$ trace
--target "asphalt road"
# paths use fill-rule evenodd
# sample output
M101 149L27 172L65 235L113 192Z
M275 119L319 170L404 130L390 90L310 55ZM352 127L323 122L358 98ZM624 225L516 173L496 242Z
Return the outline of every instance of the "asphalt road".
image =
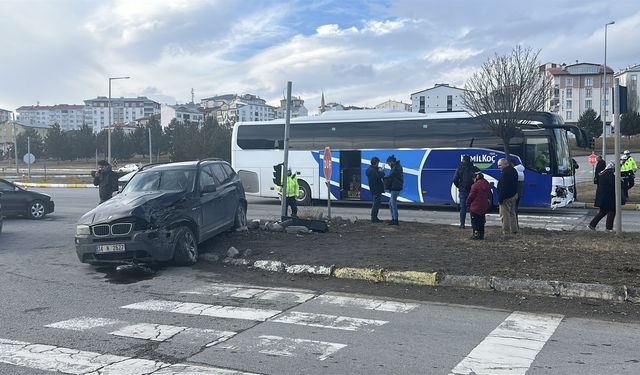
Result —
M76 218L97 203L96 189L48 189L56 202L56 213L39 222L22 219L8 219L0 239L0 365L0 374L141 374L231 374L248 373L271 374L469 374L471 369L477 374L567 374L640 374L640 355L636 348L640 335L637 305L504 295L500 293L370 284L362 282L269 274L213 264L200 264L194 267L167 267L151 275L142 274L124 275L78 263L73 248L73 234ZM401 210L402 215L444 222L457 220L455 211ZM250 217L278 216L278 204L251 200ZM344 216L369 214L366 206L333 206L334 213ZM542 216L566 217L557 211ZM567 211L578 218L586 212Z

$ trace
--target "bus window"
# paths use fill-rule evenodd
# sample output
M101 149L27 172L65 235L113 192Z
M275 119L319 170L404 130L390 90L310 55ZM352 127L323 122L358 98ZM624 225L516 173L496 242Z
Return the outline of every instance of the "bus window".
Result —
M540 173L550 173L549 141L547 137L526 137L525 146L525 155L524 164L527 169L535 170Z

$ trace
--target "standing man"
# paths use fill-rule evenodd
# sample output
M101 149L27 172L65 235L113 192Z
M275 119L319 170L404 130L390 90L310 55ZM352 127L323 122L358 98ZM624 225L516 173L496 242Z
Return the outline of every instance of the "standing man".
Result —
M452 182L458 190L460 215L460 219L459 228L464 229L467 210L467 206L466 203L469 192L473 183L473 179L474 173L479 171L479 169L473 165L469 155L463 155L462 160L454 175Z
M627 156L627 162L629 163L631 170L635 173L637 170L637 165L634 159L630 154L630 152L629 150L625 150L623 154Z
M620 161L621 165L621 170L620 168L622 178L625 183L627 188L630 188L634 186L634 180L635 176L634 172L634 167L635 161L627 154L623 154Z
M98 171L92 171L91 174L94 179L93 182L94 186L99 186L99 192L100 204L112 198L113 192L118 190L118 174L112 170L111 165L105 160L100 160L98 163Z
M513 234L517 234L518 230L516 211L516 201L518 197L517 190L517 186L518 178L516 170L512 167L506 158L501 158L498 162L498 167L502 173L497 187L500 217L502 221L502 228L504 237Z
M382 221L378 218L378 214L381 202L381 198L384 188L383 179L385 175L383 170L379 167L379 163L380 159L375 156L371 160L371 164L366 171L366 175L368 179L368 183L370 191L372 195L372 200L373 202L371 210L371 223L377 223Z
M291 208L291 217L297 217L297 199L299 192L299 185L296 174L291 172L293 171L290 165L287 171L288 172L286 181L287 185L286 197L286 201L285 216L290 206Z
M395 156L393 154L387 158L386 162L392 170L388 176L384 177L385 187L390 193L389 209L390 207L391 221L387 224L392 225L399 225L399 216L398 212L397 201L399 194L403 189L403 169L399 160L396 160Z
M615 184L614 163L610 161L602 172L599 175L595 198L595 206L599 208L598 212L589 223L588 228L594 232L600 220L606 216L606 232L613 232L613 226L616 213L615 190Z

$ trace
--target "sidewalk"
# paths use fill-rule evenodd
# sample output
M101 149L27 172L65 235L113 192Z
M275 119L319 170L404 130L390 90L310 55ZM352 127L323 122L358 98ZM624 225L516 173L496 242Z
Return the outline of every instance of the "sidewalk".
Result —
M329 233L294 234L257 229L226 234L203 246L203 260L226 259L229 247L239 250L239 257L223 260L228 264L253 267L269 271L314 274L344 278L418 285L462 287L551 296L592 298L640 303L640 250L637 243L640 238L639 234L624 234L619 236L602 232L556 232L526 228L516 237L504 239L497 227L488 227L485 241L470 241L471 229L462 230L448 225L403 222L397 227L359 221L355 222L334 220Z

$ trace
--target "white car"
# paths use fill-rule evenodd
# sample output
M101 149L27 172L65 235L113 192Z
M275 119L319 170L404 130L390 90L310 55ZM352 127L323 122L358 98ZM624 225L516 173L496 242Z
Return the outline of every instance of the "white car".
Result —
M126 164L125 166L118 168L117 172L128 173L133 172L138 170L139 168L140 167L136 164L132 164Z

